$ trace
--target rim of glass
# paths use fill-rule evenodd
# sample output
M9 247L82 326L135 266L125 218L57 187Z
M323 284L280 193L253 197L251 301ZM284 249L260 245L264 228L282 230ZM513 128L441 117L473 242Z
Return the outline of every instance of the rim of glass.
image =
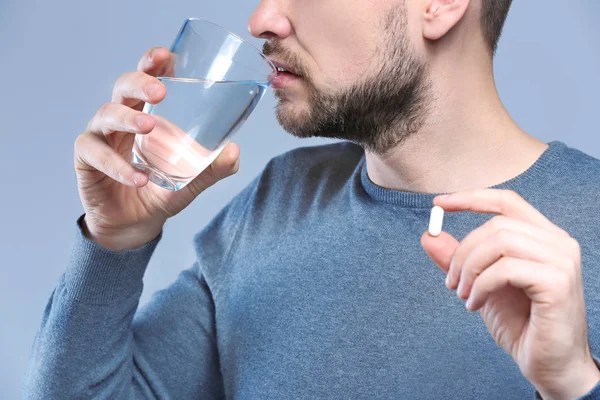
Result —
M263 53L260 49L250 42L244 39L238 35L232 32L228 29L218 24L208 20L200 18L192 17L188 18L184 21L184 24L192 21L196 21L209 24L219 28L228 34L236 38L245 44L250 46L255 49L262 59L266 61L271 68L274 73L277 69L271 60L266 56ZM229 82L227 81L218 81L221 82Z

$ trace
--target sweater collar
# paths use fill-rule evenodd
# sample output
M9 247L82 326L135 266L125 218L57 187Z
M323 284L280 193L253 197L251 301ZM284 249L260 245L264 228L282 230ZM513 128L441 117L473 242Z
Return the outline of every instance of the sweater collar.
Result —
M443 193L424 193L403 191L388 189L377 185L372 182L368 176L366 165L365 157L363 156L360 167L361 180L362 186L368 195L376 201L393 204L408 208L431 208L433 200L436 196ZM490 187L490 188L507 189L518 191L531 182L543 183L543 175L548 172L550 165L559 157L561 153L566 147L564 143L557 141L553 141L546 144L550 145L531 166L524 172L502 183Z

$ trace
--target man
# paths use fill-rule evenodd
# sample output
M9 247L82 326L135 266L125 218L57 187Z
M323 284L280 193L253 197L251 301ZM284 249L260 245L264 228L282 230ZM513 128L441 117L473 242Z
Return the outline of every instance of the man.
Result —
M600 161L558 142L543 143L522 131L504 109L494 86L492 59L511 0L387 0L371 1L263 0L250 19L250 33L266 40L264 52L287 71L271 82L278 97L277 119L293 135L343 138L346 142L292 151L271 161L260 176L241 193L195 238L197 261L167 289L156 294L148 306L136 313L144 272L166 220L186 207L201 191L238 169L238 147L230 144L212 166L181 192L167 192L150 183L127 162L133 133L146 134L153 128L153 119L139 111L143 102L158 103L166 90L152 75L158 75L170 56L165 48L152 49L140 62L139 72L126 74L116 83L112 102L104 105L75 144L75 160L79 190L86 213L80 220L74 254L47 307L34 347L25 392L27 398L219 398L268 399L372 398L401 399L520 399L537 396L546 399L600 398L600 373L592 355L600 353L600 249L600 218L595 211L600 197ZM446 209L445 232L435 238L424 232L433 203Z

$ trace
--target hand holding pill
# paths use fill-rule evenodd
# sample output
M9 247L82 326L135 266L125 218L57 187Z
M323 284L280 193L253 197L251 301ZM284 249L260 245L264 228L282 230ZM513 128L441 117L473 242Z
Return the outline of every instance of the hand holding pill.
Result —
M446 287L456 291L459 298L466 300L466 308L470 311L479 311L495 342L511 355L525 376L536 388L543 398L577 398L591 390L600 380L600 371L594 362L588 341L586 312L581 271L581 254L578 242L565 231L554 224L516 193L508 190L482 189L435 197L428 231L422 235L421 244L433 261L447 274ZM487 222L471 232L460 242L442 229L443 212L470 211L496 215Z

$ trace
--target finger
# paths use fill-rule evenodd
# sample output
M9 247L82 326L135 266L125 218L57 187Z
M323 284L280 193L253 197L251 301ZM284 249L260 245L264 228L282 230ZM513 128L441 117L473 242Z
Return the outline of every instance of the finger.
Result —
M166 88L158 79L143 72L128 72L119 77L113 89L112 102L120 103L130 107L136 107L139 111L144 102L155 104L163 100L166 94Z
M115 132L128 132L136 134L146 134L150 132L154 129L156 122L152 116L132 109L124 105L116 103L106 103L101 107L90 121L88 125L88 131L93 133L106 135Z
M478 189L454 193L449 195L439 196L434 199L434 204L442 207L446 211L450 212L459 211L469 211L502 215L520 220L548 230L563 234L567 233L555 225L536 209L515 192L510 190L492 189Z
M435 237L431 236L427 231L421 236L421 244L426 253L443 272L447 273L448 271L451 259L459 243L455 238L446 232L442 232L439 236Z
M459 284L457 294L460 299L468 299L474 281L481 273L503 257L508 257L537 262L544 264L560 264L569 257L563 252L561 252L560 243L555 243L551 244L547 242L541 241L536 238L524 233L507 229L503 229L496 232L483 241L469 253L463 265L455 269L460 271Z
M542 298L543 294L562 292L562 296L570 296L572 291L570 279L565 272L557 268L536 262L508 257L503 257L486 270L474 281L472 290L465 306L470 311L476 311L483 307L491 294L509 285L518 289L522 289L529 298L537 302L551 303L553 300L549 298Z
M240 150L238 145L234 143L229 143L209 167L205 169L202 173L186 186L191 191L194 197L196 196L220 180L221 180L236 173L239 168L239 158Z
M145 185L148 181L147 175L134 167L121 156L118 152L108 145L102 136L97 135L87 132L78 137L75 144L76 164L76 168L80 170L95 171L99 171L111 178L127 186L140 187Z
M502 230L509 230L526 234L539 240L550 243L554 243L562 236L557 236L555 232L552 232L514 218L499 215L492 218L478 228L470 232L461 242L452 258L448 275L450 289L454 290L458 287L462 269L465 260L470 253L485 240Z
M162 76L173 77L173 69L175 61L175 54L165 47L154 47L147 51L141 59L138 64L137 70L153 76Z

